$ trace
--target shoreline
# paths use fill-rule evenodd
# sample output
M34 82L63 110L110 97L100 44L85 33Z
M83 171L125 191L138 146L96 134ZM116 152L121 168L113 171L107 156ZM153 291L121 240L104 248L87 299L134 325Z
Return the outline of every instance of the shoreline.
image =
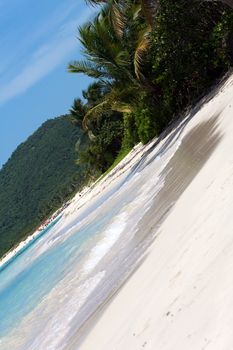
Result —
M138 159L138 157L142 157L143 153L147 150L148 146L155 141L153 140L147 145L138 144L127 154L125 158L112 169L106 176L102 177L102 176L94 182L89 185L84 187L81 191L77 192L73 198L67 202L54 213L44 222L40 226L34 233L30 235L19 243L5 254L0 260L0 273L18 256L33 245L33 243L45 235L56 220L55 225L63 216L64 220L67 216L68 217L79 210L90 200L97 196L101 190L101 185L104 188L109 185L120 176L130 168Z
M4 280L17 277L14 269L28 272L20 276L20 285L13 289L11 310L3 297L1 307L9 316L9 321L13 328L11 334L2 339L1 349L44 349L48 347L75 350L79 348L83 350L97 349L106 350L113 348L138 350L145 346L149 350L170 350L174 347L164 347L160 342L161 332L167 335L161 339L180 349L190 349L203 348L203 344L176 343L185 340L192 330L192 322L197 319L201 325L202 320L209 322L208 313L202 313L209 301L213 310L214 303L209 296L216 296L225 307L225 301L221 299L222 290L214 285L215 277L227 278L228 273L218 276L211 259L224 269L228 267L221 253L231 247L233 220L230 210L232 196L230 192L233 156L228 150L233 147L231 108L233 93L233 75L225 86L218 89L215 97L197 107L197 114L192 112L179 119L161 139L154 139L147 145L137 145L127 157L105 177L78 192L64 212L62 218L54 228L23 255L9 267L9 273L2 274ZM203 296L204 304L200 303L193 310L183 305L201 302L199 297L206 289L208 294ZM27 296L32 296L33 305L29 312L24 307ZM198 338L210 335L196 331ZM14 304L18 305L19 314L15 315ZM182 324L189 325L188 334ZM226 307L230 311L233 301ZM229 299L229 289L224 287ZM209 265L213 274L208 274ZM220 236L221 224L224 229ZM40 293L45 293L41 300ZM217 313L216 319L221 319ZM221 206L223 199L223 212ZM227 217L229 222L223 220Z
M229 253L232 241L231 198L230 185L231 187L232 161L231 150L233 124L231 119L233 96L233 75L223 84L218 87L216 95L202 104L194 118L187 117L188 122L181 129L183 133L179 147L170 165L169 172L177 176L182 175L180 184L167 175L170 182L166 184L163 193L175 205L162 222L157 225L154 216L157 208L156 203L151 208L151 215L145 217L145 224L156 234L156 239L147 250L146 257L125 282L87 321L83 328L71 337L65 349L72 350L79 348L85 350L96 348L106 350L111 348L124 349L149 349L172 350L175 343L179 349L197 349L206 347L206 339L215 344L211 349L218 350L225 339L229 343L231 336L229 332L224 334L224 325L229 323L230 311L233 305L232 290L228 285L228 278L223 277L221 271L230 268L230 255L225 259L225 251ZM217 342L216 327L220 328L224 335ZM225 310L225 321L222 325L221 310ZM213 309L217 317L212 317L209 308ZM175 198L170 192L174 183ZM216 310L215 297L220 301ZM188 158L183 150L191 151ZM223 279L223 284L219 285L218 278ZM196 152L196 158L192 161L192 154ZM224 200L224 206L221 210L221 200ZM196 162L200 164L195 171ZM221 227L223 232L218 234Z
M62 213L55 218L48 221L50 222L46 225L41 225L40 228L30 235L24 240L19 243L16 247L11 249L0 261L0 273L20 255L33 245L36 241L46 234L48 230L52 227L62 218Z
M86 186L75 194L73 198L68 201L47 219L48 223L47 225L43 223L40 226L35 232L20 242L6 253L0 260L0 272L4 269L4 265L9 264L11 260L23 250L22 253L26 248L25 247L33 243L33 241L38 239L42 236L40 234L42 230L47 230L47 226L49 226L52 221L56 219L57 212L61 213L64 218L72 214L77 210L81 209L86 203L97 195L101 190L97 190L102 184L104 190L106 186L108 186L128 170L153 147L162 141L174 128L177 125L188 117L191 112L187 111L184 116L182 116L176 120L157 138L152 139L148 144L144 145L140 143L134 146L132 150L108 173L106 175L102 175L95 181ZM205 104L205 99L214 97L216 89L220 90L231 77L232 72L228 72L220 81L219 84L212 89L207 96L204 96L197 104L194 108L194 110L197 106ZM98 193L94 193L96 188ZM71 210L66 210L68 206Z
M82 192L77 194L73 199L69 207L64 210L62 220L37 243L34 247L30 248L19 263L23 270L28 264L32 266L32 269L37 269L40 264L42 266L35 275L35 280L43 281L47 280L43 276L53 271L53 277L58 276L65 266L69 266L69 251L77 250L72 256L77 254L76 268L73 270L70 265L70 273L67 279L71 278L72 283L66 283L63 285L65 278L59 279L59 283L54 285L49 291L48 297L44 299L33 308L29 314L25 314L21 320L20 327L13 330L10 336L3 338L1 345L3 349L14 348L14 344L21 339L20 333L25 331L25 345L27 330L31 323L30 319L34 316L39 320L40 316L39 311L40 307L45 310L53 309L54 303L48 304L45 308L46 301L58 299L53 297L56 293L60 294L67 289L71 292L64 292L64 297L68 301L62 306L66 313L71 302L79 306L75 291L80 291L80 299L85 298L89 308L95 307L88 298L93 292L92 288L99 288L98 283L98 278L104 278L105 272L98 271L98 266L111 252L111 246L117 242L118 238L118 224L117 219L107 221L103 223L103 231L95 231L96 225L93 226L94 230L88 233L100 233L100 237L93 239L98 244L93 244L90 236L90 241L86 243L94 246L83 257L83 261L79 267L78 258L82 248L79 251L79 242L83 242L84 234L89 232L87 231L80 229L80 235L76 234L76 228L81 224L83 228L95 218L97 210L108 213L108 205L104 204L104 208L100 203L111 202L116 192L130 180L131 171L140 163L142 156L152 144L144 146L139 144L131 153L119 166L121 170L107 176L97 183L88 188L84 188ZM45 254L46 263L41 259L36 259L49 249L51 249L54 260L51 264L49 254ZM27 273L21 282L27 286L27 290L33 288L30 283ZM59 314L59 310L55 313L51 312L50 319L59 324L60 322L57 318ZM67 331L64 326L69 322L69 318L61 323L65 334ZM56 343L61 336L61 332L57 338L52 331L53 341ZM78 317L78 314L74 307L70 306L72 314ZM112 286L106 280L105 285L107 289L111 290ZM15 302L25 303L15 295ZM8 267L11 274L11 268L18 268L13 264ZM57 265L55 256L60 256ZM7 272L2 277L7 279ZM45 289L50 284L50 279L46 285ZM68 300L67 296L69 293L71 297ZM53 321L49 322L52 328ZM121 212L121 204L118 211ZM82 322L82 314L79 320ZM42 342L46 341L46 336L44 338ZM72 236L77 238L73 241ZM59 284L63 287L58 289ZM71 288L74 282L74 289ZM24 303L21 307L23 311ZM26 346L21 348L26 350ZM59 262L63 261L62 266ZM40 338L41 332L37 337ZM89 218L85 221L86 216ZM49 328L44 332L48 332ZM52 277L51 282L53 284Z
M42 222L38 229L28 236L23 240L9 250L0 260L0 272L4 270L16 257L20 255L26 250L35 242L39 239L53 226L61 219L63 215L66 208L70 205L71 201L69 200L52 214L50 217Z
M217 209L221 199L221 193L228 193L226 174L230 176L232 172L233 156L225 150L232 148L233 123L230 116L233 93L233 75L225 86L220 86L214 98L207 96L206 100L193 111L183 116L159 139L155 139L145 146L139 144L108 174L76 194L69 205L62 213L62 218L57 225L25 254L19 262L22 270L31 264L32 280L27 273L21 281L26 288L28 295L34 295L35 305L30 313L26 313L11 336L3 339L2 348L35 349L43 349L47 346L58 348L89 350L95 348L106 350L116 347L120 349L139 349L146 346L150 349L172 350L159 345L160 337L156 338L158 325L163 325L161 331L166 333L169 328L166 321L176 320L177 312L172 307L175 297L178 301L176 308L183 311L183 300L180 296L184 292L190 303L193 296L180 289L188 284L202 274L207 283L196 289L199 293L207 288L210 296L209 283L210 276L206 273L205 261L196 257L201 254L205 257L212 257L215 252L221 257L218 249L224 241L220 239L212 248L212 237L218 237L219 226L215 224L229 214L230 203L224 205L224 213ZM43 284L39 293L49 288L41 302L36 301L38 282ZM18 299L20 287L16 286L13 304L17 301L24 313L24 300ZM202 349L204 344L199 344L196 348L185 343L177 348ZM224 235L230 234L232 226L223 222ZM179 310L183 324L188 324L189 318ZM13 277L17 263L9 266L13 268ZM201 319L208 319L207 314L203 314ZM202 314L203 304L197 312ZM16 319L13 309L11 319ZM194 266L197 262L201 262L195 270ZM216 290L216 286L212 282L212 290ZM165 340L175 335L168 334ZM225 186L227 191L220 192ZM4 298L1 307L5 307ZM47 328L42 328L46 321ZM183 329L176 329L175 334ZM66 270L68 274L61 275ZM3 279L8 277L6 272ZM26 336L21 338L22 332ZM213 223L213 227L207 227Z

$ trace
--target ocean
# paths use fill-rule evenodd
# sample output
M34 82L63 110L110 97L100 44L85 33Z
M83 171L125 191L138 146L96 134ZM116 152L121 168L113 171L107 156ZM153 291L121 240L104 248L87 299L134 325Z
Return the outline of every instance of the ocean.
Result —
M161 210L156 214L154 210L154 205L162 192L167 178L171 172L170 163L181 143L178 136L172 138L168 144L164 143L158 148L152 147L150 151L128 171L112 184L108 186L94 198L80 209L72 220L62 218L51 226L41 237L15 258L0 272L0 350L44 350L65 349L73 335L78 333L86 322L119 288L126 280L145 256L147 249L156 236L158 230L151 230L148 223L152 218L154 227L159 224L164 216L171 208L170 199L166 197Z

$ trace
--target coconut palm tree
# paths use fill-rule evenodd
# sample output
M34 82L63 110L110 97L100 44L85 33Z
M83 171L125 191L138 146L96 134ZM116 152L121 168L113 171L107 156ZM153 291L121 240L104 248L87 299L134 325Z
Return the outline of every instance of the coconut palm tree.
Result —
M133 59L135 71L137 78L144 77L141 73L142 58L145 53L149 50L150 44L150 35L155 17L157 11L159 6L159 0L86 0L86 2L94 6L95 5L108 4L108 11L109 23L114 31L117 38L122 40L127 39L124 35L125 32L129 30L129 25L131 26L131 34L133 31L137 33L137 36L133 38L133 43L137 45L134 48L134 54Z
M82 121L85 115L87 110L86 111L86 106L85 106L80 98L75 98L73 104L71 107L69 111L70 113L70 118L71 120L75 125L80 126L82 125Z
M82 61L78 61L72 62L69 66L69 71L75 73L83 73L98 80L105 88L105 95L102 101L88 111L84 119L84 127L87 128L87 120L91 117L99 115L103 110L110 109L121 111L129 111L133 109L135 104L138 93L148 88L148 84L147 80L143 74L143 55L147 48L149 40L149 36L145 22L140 14L140 9L138 6L126 7L123 15L127 16L128 20L122 28L122 33L120 36L112 24L112 19L111 14L113 2L102 7L100 12L93 21L86 24L79 29L80 39L83 46L83 52L86 59ZM118 11L122 11L124 7L118 7ZM120 6L115 2L115 6Z
M120 10L121 14L120 12L119 14L119 6L121 10L124 9L133 5L137 5L143 13L147 21L151 26L153 24L154 18L159 6L159 0L86 0L87 3L93 6L105 4L110 4L111 6L111 13L113 16L114 21L121 20L120 15L124 12ZM225 0L228 1L232 1L230 0Z

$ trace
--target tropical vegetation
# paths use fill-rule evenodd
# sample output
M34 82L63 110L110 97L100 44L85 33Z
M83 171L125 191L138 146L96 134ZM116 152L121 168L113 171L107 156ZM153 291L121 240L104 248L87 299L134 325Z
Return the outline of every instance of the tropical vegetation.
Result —
M0 257L20 241L31 233L58 208L74 194L87 180L85 167L74 164L78 154L75 151L75 145L78 138L82 136L82 131L78 128L70 123L69 116L62 116L46 122L31 136L15 150L11 157L0 171Z
M99 94L97 99L85 105L85 109L79 115L79 124L89 138L90 154L85 154L85 161L92 161L92 170L95 163L90 149L94 149L97 168L103 172L115 158L117 151L121 152L132 147L140 141L146 143L155 136L160 134L174 119L181 115L186 108L190 106L208 90L230 67L233 61L233 0L216 1L196 0L124 0L87 0L88 4L96 6L97 12L94 18L79 28L79 38L83 48L84 60L70 62L68 69L73 73L83 73L94 79L94 86L98 86ZM114 131L114 125L118 128L120 124L123 130L117 146L107 163L101 153L112 152L107 143L105 149L97 146L100 139L104 139ZM118 119L119 123L111 124L113 119ZM107 129L111 126L111 132Z
M0 256L38 227L40 223L59 207L88 181L95 179L114 165L138 142L146 143L154 137L159 135L167 126L180 116L208 91L229 69L233 62L233 0L120 0L86 0L88 4L97 7L94 18L79 28L79 39L82 44L84 59L69 63L69 72L86 74L94 80L81 96L75 99L67 115L45 122L27 141L20 145L0 171Z

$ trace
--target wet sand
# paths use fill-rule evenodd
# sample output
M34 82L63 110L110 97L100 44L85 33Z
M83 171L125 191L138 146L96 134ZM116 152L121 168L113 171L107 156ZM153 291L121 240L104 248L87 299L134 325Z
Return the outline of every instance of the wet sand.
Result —
M169 127L162 135L145 146L137 145L127 157L105 177L76 195L69 207L63 211L61 220L2 272L0 284L1 294L0 302L4 317L0 323L0 350L18 349L29 350L82 349L86 350L101 349L135 350L145 348L152 350L196 349L231 350L233 341L232 331L233 281L232 273L233 221L232 211L233 199L233 123L232 114L233 92L233 75L200 101L197 105Z
M134 244L145 242L144 251L131 274L105 302L79 331L70 340L65 349L101 350L110 349L126 350L131 349L184 350L209 349L213 350L232 349L233 337L231 329L233 300L233 257L232 253L233 241L233 218L232 214L233 196L233 118L233 78L231 77L216 91L216 95L209 98L198 109L196 114L192 113L182 120L159 143L155 141L131 165L131 172L128 180L130 184L132 174L137 174L143 177L150 165L157 164L161 166L160 179L162 185L157 192L137 227ZM159 159L175 147L175 152L166 163L160 164Z

